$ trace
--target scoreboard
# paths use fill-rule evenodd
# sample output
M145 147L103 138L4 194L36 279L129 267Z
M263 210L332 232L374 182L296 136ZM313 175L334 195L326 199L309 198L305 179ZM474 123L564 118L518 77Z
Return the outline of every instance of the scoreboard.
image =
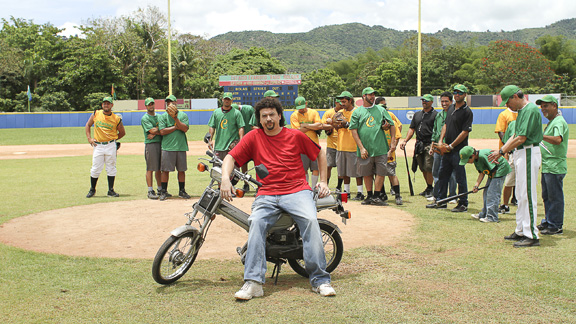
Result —
M254 106L258 101L264 97L264 93L269 90L274 90L279 96L278 98L283 107L293 106L295 100L298 95L298 87L301 83L301 74L282 74L280 75L249 75L227 76L220 76L219 81L219 85L223 87L225 92L231 92L233 95L233 103L248 104Z

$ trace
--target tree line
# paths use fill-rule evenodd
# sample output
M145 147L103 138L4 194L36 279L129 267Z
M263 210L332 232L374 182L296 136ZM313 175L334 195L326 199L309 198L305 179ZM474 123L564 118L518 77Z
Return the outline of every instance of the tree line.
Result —
M81 26L82 36L59 37L60 29L48 23L40 25L20 18L3 19L0 34L0 112L28 111L27 86L31 88L31 106L34 111L86 111L98 107L103 96L110 93L113 85L117 99L164 98L168 93L168 65L167 16L156 7L146 7L127 16L91 19ZM494 41L487 45L473 43L444 45L442 40L428 35L422 35L422 93L439 94L459 83L465 84L473 94L494 94L507 84L516 84L529 93L555 93L574 94L576 89L576 41L560 36L543 36L537 39L535 47L524 43L507 40ZM327 107L341 90L349 90L356 96L367 86L374 87L382 96L414 96L417 92L417 39L414 35L396 47L384 47L378 51L368 48L364 53L335 62L326 62L325 67L303 74L299 92L307 98L311 107ZM238 48L233 42L173 31L171 36L173 91L178 98L203 98L220 97L222 90L218 85L218 76L223 75L286 74L286 62L280 61L262 47ZM290 57L290 64L300 61L304 64L306 57Z

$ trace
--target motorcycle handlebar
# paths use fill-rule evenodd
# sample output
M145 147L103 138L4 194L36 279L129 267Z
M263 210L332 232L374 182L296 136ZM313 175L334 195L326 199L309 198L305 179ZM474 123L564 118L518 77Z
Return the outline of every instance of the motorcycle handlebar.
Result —
M235 169L234 170L234 174L243 180L246 180L253 183L254 184L259 187L262 186L262 183L253 178L249 175L243 173ZM210 158L215 159L216 163L221 165L223 163L222 162L212 151L208 150L207 149L206 153Z

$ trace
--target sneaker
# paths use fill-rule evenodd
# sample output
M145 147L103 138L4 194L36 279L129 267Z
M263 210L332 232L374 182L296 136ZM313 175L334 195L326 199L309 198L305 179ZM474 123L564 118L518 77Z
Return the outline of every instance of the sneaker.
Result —
M384 201L387 201L388 199L388 197L386 193L385 192L381 192L380 196L379 198Z
M423 192L419 193L420 196L426 196L427 192L427 190L426 188Z
M119 194L117 193L112 189L110 189L107 194L108 197L119 197Z
M450 204L457 204L457 200L455 199L451 200L447 203Z
M471 214L471 217L475 219L480 220L479 214Z
M519 235L514 232L513 233L509 235L504 237L505 240L510 240L519 241L523 239L524 239L524 237L523 235Z
M563 234L563 229L561 228L555 228L547 227L540 231L540 234L546 235L550 235Z
M428 198L433 196L433 188L429 188L431 189L426 189L425 192L424 197L427 198Z
M331 296L335 296L336 294L335 290L331 287L330 283L321 284L321 285L317 287L312 287L312 291L319 294L324 297Z
M262 284L258 282L247 280L239 291L235 293L235 298L239 300L249 300L256 297L262 297L263 295L263 291Z
M540 246L539 239L531 239L526 237L524 238L516 242L515 242L513 246L518 248L523 247L529 247L536 246Z
M191 196L187 194L185 190L180 190L179 193L179 197L185 199L190 199L191 197Z
M159 197L155 192L154 190L150 190L149 192L148 190L148 195L146 196L150 199L158 199Z
M436 201L436 198L432 196L432 197L425 198L429 201L434 202Z
M356 197L355 197L351 200L359 201L361 201L365 200L365 195L364 197L363 193L357 193Z
M94 196L96 191L94 189L90 189L87 195L86 194L86 198L90 198Z
M165 192L167 198L173 197L173 195L167 192L167 189Z
M485 223L496 223L499 221L495 221L486 217L482 218L480 218L479 221Z
M372 203L373 198L371 197L369 197L367 198L361 202L361 205L371 205Z
M395 201L396 205L403 205L403 201L401 196L396 196Z
M388 206L388 203L380 198L381 197L373 197L371 203L371 205L380 206Z
M248 193L250 189L250 187L246 182L243 187L243 189L244 193Z
M455 212L466 212L468 210L467 206L461 205L460 204L458 205L450 211Z
M505 205L501 205L499 208L498 212L502 214L505 214L510 212L510 210L509 206Z
M542 223L538 225L537 226L538 230L541 231L547 228L548 227L548 223Z
M445 209L448 207L445 204L441 205L440 206L435 203L430 204L426 205L426 208L439 209Z
M516 206L517 204L517 199L514 197L513 196L510 202L511 205Z
M390 194L391 196L395 196L396 194L393 188L390 189Z
M159 200L162 201L166 200L168 196L168 195L167 191L163 189L159 191Z

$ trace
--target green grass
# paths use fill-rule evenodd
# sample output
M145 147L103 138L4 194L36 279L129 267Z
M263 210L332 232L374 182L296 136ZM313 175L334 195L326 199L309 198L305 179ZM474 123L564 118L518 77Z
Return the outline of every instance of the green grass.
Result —
M87 143L86 139L84 127L63 127L61 128L40 128L18 129L0 129L0 145L17 145L40 144L76 144ZM485 139L498 138L494 131L494 125L474 125L473 130L470 134L470 138L475 139ZM126 135L120 142L143 142L143 133L140 126L126 126ZM203 140L204 136L208 131L208 126L202 125L191 125L187 135L188 141L198 141ZM576 125L569 125L570 131L570 139L576 139ZM402 136L405 137L409 128L409 124L403 126ZM324 134L320 137L325 138Z
M484 224L474 220L468 215L479 210L482 200L480 195L470 195L470 213L457 213L425 209L425 198L409 196L404 161L400 158L397 169L406 203L401 209L414 214L417 224L410 234L393 246L375 246L346 250L341 264L333 274L333 284L339 294L334 298L321 298L309 292L309 283L285 266L278 285L265 284L265 297L245 303L234 302L233 294L242 284L243 268L239 260L199 260L179 282L169 286L159 286L151 278L151 259L136 260L72 257L32 252L0 244L0 322L4 323L173 322L212 323L323 322L346 323L516 323L523 322L546 323L576 323L576 306L574 299L576 269L573 256L576 245L575 222L569 211L574 209L575 179L569 176L565 178L566 212L565 235L542 238L540 248L515 249L501 238L514 230L514 215L504 215L499 224ZM0 224L16 217L45 210L109 201L105 198L84 199L89 183L90 157L0 160L0 180L6 193L0 206ZM118 161L117 191L123 195L118 200L145 199L144 160L141 156L121 156ZM208 179L191 167L187 175L187 191L198 197ZM416 194L424 189L424 180L418 175L415 184ZM469 184L477 173L467 166ZM576 160L569 159L569 170L576 168ZM352 222L363 222L361 215L353 215ZM382 227L382 236L396 228ZM97 189L102 192L106 186L103 178ZM155 216L143 213L142 222ZM538 219L543 217L543 209L540 203ZM340 225L345 237L347 231L346 225ZM189 165L194 165L195 158L191 157ZM386 212L375 207L375 213Z

